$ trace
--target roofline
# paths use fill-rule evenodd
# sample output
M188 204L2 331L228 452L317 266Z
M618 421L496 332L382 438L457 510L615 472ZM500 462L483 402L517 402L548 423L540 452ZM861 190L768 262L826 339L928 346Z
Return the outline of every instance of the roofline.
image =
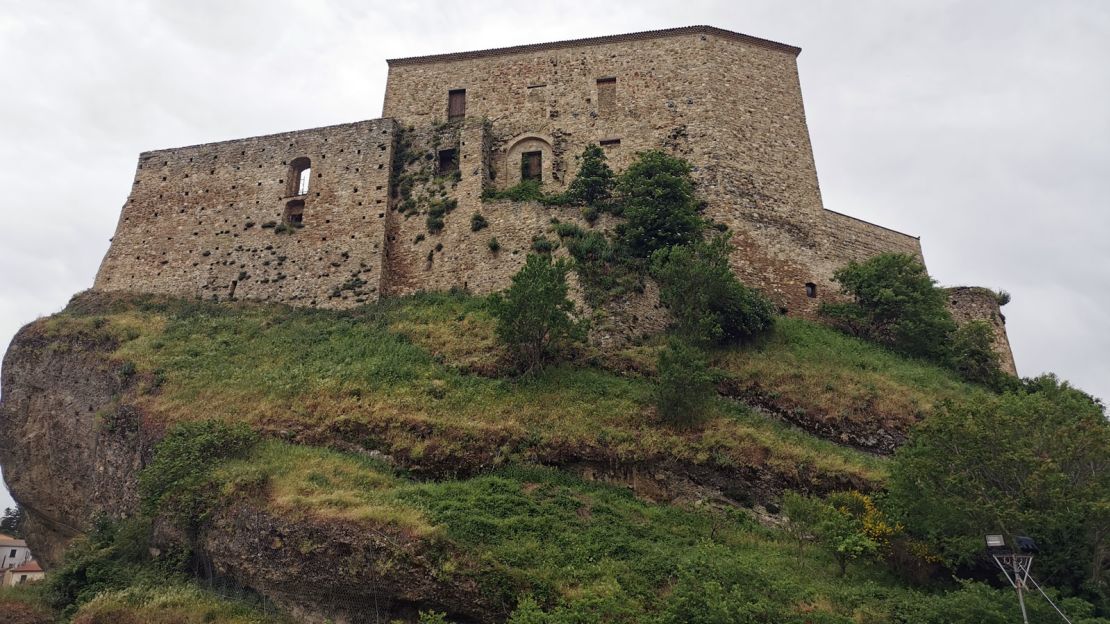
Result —
M897 234L920 241L920 236L917 236L910 234L885 226L850 215L833 210L825 208L826 211L834 214L879 228Z
M392 59L387 59L387 64L391 67L396 66L458 61L497 56L607 44L695 34L709 34L774 50L789 53L795 56L801 53L801 48L778 42L706 25L691 26L588 38L469 51Z

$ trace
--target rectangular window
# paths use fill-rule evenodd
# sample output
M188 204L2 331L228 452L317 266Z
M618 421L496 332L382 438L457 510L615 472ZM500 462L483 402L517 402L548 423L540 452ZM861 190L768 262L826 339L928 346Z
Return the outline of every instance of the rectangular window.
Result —
M614 112L616 108L616 87L617 79L612 77L597 79L597 105L599 114L608 114Z
M805 283L806 294L808 298L817 298L817 288L816 284L812 283Z
M604 139L599 141L599 145L604 148L615 147L619 146L621 142L620 139Z
M16 557L17 551L14 549L13 548L10 552L10 553L9 557L12 558Z
M459 170L459 165L457 152L456 148L438 151L438 158L437 175L447 175Z
M530 180L542 181L542 152L538 151L528 152L522 154L521 175L521 179L525 181Z
M466 101L466 93L465 89L449 90L448 115L448 120L454 120L465 117Z

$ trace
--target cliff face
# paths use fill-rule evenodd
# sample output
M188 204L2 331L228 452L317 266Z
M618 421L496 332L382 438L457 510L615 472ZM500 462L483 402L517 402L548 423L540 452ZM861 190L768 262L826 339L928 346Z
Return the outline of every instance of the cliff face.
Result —
M4 477L14 497L27 510L27 539L34 553L47 566L57 563L66 544L100 514L119 518L135 511L137 478L148 443L140 433L138 411L117 401L126 384L118 366L106 358L114 347L112 338L94 331L53 337L45 320L28 325L17 334L3 360L0 411L0 460L4 467Z

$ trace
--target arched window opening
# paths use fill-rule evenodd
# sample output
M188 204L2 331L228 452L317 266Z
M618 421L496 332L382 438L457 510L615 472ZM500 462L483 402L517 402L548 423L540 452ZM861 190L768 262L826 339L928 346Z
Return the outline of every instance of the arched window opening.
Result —
M303 222L304 208L305 204L303 200L295 200L287 203L284 211L283 220L287 226L299 228L303 226Z
M817 288L816 284L812 283L805 283L806 294L807 298L817 298Z
M311 164L309 158L305 157L297 157L290 164L288 191L288 195L293 196L305 195L308 194L311 177Z

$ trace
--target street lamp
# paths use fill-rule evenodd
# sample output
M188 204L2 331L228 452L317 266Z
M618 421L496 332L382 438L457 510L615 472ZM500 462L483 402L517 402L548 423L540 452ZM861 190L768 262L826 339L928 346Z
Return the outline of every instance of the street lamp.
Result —
M1030 571L1034 556L1040 552L1035 540L1027 536L1015 536L1014 541L1017 548L1016 552L1011 548L1007 548L1004 536L999 534L992 534L985 537L988 552L1007 578L1010 583L1016 590L1024 624L1029 624L1027 613L1024 601L1024 591L1028 590L1030 582L1068 624L1072 623L1047 595L1031 575Z

